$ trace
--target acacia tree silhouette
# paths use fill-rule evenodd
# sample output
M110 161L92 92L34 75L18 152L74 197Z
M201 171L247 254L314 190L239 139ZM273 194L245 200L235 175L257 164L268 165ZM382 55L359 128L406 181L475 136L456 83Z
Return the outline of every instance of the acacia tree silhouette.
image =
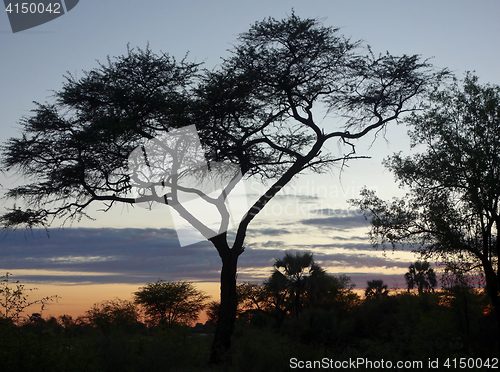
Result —
M436 71L417 56L375 55L368 49L337 34L339 29L324 26L316 19L302 19L294 14L283 20L268 19L256 23L240 37L230 56L214 71L199 71L199 65L183 60L179 62L165 54L157 55L150 50L128 50L128 54L88 72L79 80L69 74L61 91L55 93L56 104L38 104L33 116L23 119L24 131L22 138L11 139L3 148L2 161L4 169L17 171L34 182L7 191L7 198L22 198L26 208L15 207L0 218L5 228L48 226L55 218L72 219L86 216L86 209L92 202L104 202L107 210L117 203L131 204L158 200L179 206L168 191L161 194L148 193L130 196L132 186L128 158L135 149L169 130L195 124L209 162L227 163L238 166L242 177L256 176L272 181L266 192L251 206L238 223L234 240L230 241L224 228L204 236L213 244L222 260L220 312L210 362L226 363L236 316L236 277L238 257L243 253L246 234L250 222L281 189L298 174L305 171L322 172L334 164L357 158L354 140L385 128L388 123L418 107L420 97L435 85L445 73ZM337 117L338 125L319 125L316 118L319 109ZM324 150L325 143L337 140L345 151L334 157Z
M206 307L205 301L209 298L203 291L198 291L192 282L166 282L159 279L157 282L148 284L134 293L134 302L143 308L150 324L158 325L159 324L171 327L175 324L188 324L196 321L201 310Z

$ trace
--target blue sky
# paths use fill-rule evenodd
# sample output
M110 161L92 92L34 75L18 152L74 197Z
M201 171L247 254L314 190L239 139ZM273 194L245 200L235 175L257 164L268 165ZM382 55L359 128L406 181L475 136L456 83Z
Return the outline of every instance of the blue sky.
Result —
M20 134L17 122L34 108L33 101L50 101L51 92L61 89L66 72L82 77L81 70L90 70L109 57L125 54L128 46L145 48L147 44L156 52L164 51L180 59L188 52L188 59L203 62L207 68L214 68L235 41L238 33L246 31L250 25L267 17L284 18L294 9L299 16L320 18L327 26L340 27L343 34L355 40L364 38L376 53L419 54L440 68L447 67L461 77L466 70L475 70L482 82L500 83L500 50L497 45L500 34L500 3L495 0L477 2L456 0L428 1L334 1L202 1L198 0L168 1L81 0L70 13L48 23L16 34L11 32L6 13L0 13L0 143ZM356 278L359 288L369 279L381 277L401 276L414 257L406 252L385 254L373 250L366 238L367 227L363 217L348 210L346 199L356 197L363 184L375 189L384 197L403 194L395 185L392 176L380 164L382 159L393 152L409 150L405 127L392 125L383 137L372 143L373 138L360 140L358 152L373 158L352 163L339 175L338 169L321 176L302 175L250 225L246 252L240 258L239 280L261 281L268 275L275 258L283 257L283 250L304 249L314 251L317 261L333 273L346 273ZM13 272L18 279L38 283L134 283L142 284L160 278L174 280L217 281L220 262L215 250L206 243L180 248L167 210L148 211L140 208L116 207L111 213L91 212L96 221L76 222L62 230L55 226L48 240L42 231L32 235L10 234L0 241L0 270ZM0 174L1 191L18 181L16 176ZM256 193L260 186L253 183L246 187ZM1 201L0 208L11 205L11 201Z

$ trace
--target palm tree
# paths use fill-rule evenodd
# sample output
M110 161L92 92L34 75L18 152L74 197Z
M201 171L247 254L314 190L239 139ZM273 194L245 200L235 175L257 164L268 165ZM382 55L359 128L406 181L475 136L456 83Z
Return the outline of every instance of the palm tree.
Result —
M374 279L376 280L367 281L367 285L368 285L365 291L365 295L366 299L378 299L382 298L387 297L389 292L387 284L384 284L383 280L378 279Z
M431 290L433 291L437 284L437 280L436 275L433 269L431 268L429 263L425 261L422 262L418 261L409 266L409 272L405 274L405 279L407 283L408 288L408 292L416 287L417 287L419 294L422 294L424 290L430 291Z
M313 254L309 252L293 254L286 252L284 258L276 260L273 273L266 283L266 287L278 296L280 304L296 318L301 312L303 302L302 297L305 292L309 290L313 291L318 286L318 282L327 277L325 270L315 263L313 258Z

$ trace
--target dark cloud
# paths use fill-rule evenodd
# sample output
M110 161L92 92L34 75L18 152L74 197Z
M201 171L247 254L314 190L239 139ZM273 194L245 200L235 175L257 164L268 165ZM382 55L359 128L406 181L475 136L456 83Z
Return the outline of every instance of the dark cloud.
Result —
M348 241L346 242L337 242L333 241L335 242L331 244L317 245L312 245L316 250L325 251L336 249L340 248L349 251L375 251L370 243L367 240L363 243L356 243Z
M332 236L331 239L333 239L335 241L367 241L369 237L365 236L352 236L346 237L336 236Z
M180 248L175 230L165 229L102 229L68 228L69 229L51 230L49 239L43 231L35 231L31 234L7 234L0 243L0 270L13 273L18 280L36 282L55 282L63 284L84 283L124 283L141 284L161 278L167 280L220 281L221 262L217 252L210 242L204 242ZM240 280L262 279L262 273L270 271L275 258L283 256L283 249L274 247L281 247L285 243L270 241L264 244L264 249L246 248L239 263L239 269L246 273L238 276ZM23 270L34 270L32 274L20 276L15 272Z
M351 253L346 253L324 254L319 253L315 255L317 261L324 266L346 266L360 268L370 268L377 267L382 269L395 268L408 268L408 261L403 261L393 260L383 256L375 256L362 253L355 254Z
M280 241L268 241L264 243L260 243L259 246L267 248L272 247L270 248L281 247L279 248L286 246L284 242Z
M278 228L280 229L274 228L262 228L258 229L251 229L247 235L250 236L258 236L262 235L271 236L277 236L281 235L290 234L290 233L291 232L284 228Z
M299 221L303 224L310 225L314 225L320 228L324 228L343 231L355 228L361 227L365 227L367 223L366 222L363 216L331 216L333 217L320 218L316 218L306 219Z
M343 217L352 216L363 216L363 212L361 210L345 209L340 209L322 208L324 209L319 209L313 210L310 212L317 214L329 216Z
M300 194L290 193L277 193L273 198L273 199L278 200L288 199L309 200L316 200L321 199L317 196L313 195ZM247 192L246 194L249 199L257 199L261 197L265 192L264 190L262 194L252 193Z
M220 260L214 248L208 241L185 247L180 247L175 231L168 229L71 229L51 230L50 239L36 231L33 235L9 234L2 241L0 247L0 266L11 272L22 269L45 270L49 273L44 277L48 281L54 280L75 282L130 283L142 283L146 277L155 280L160 277L165 279L216 280L220 267ZM50 272L68 272L68 276L51 276Z

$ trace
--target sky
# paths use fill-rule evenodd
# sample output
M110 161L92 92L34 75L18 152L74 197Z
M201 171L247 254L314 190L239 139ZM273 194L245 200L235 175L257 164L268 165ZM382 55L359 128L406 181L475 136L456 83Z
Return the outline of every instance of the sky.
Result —
M144 48L148 45L155 52L165 52L180 59L188 53L188 61L204 62L206 68L215 68L236 41L238 34L247 30L254 23L270 16L279 19L287 17L293 10L301 17L319 18L327 26L339 27L341 33L353 40L363 39L378 53L419 55L429 59L438 68L448 68L460 78L467 71L475 71L482 83L500 84L500 50L497 45L500 34L500 3L495 0L477 2L456 0L426 1L387 0L373 1L334 0L284 1L222 1L198 0L170 1L80 0L76 7L65 15L45 24L22 32L12 33L6 12L0 12L0 143L21 134L19 120L34 108L33 102L50 102L53 92L61 89L66 73L82 76L82 71L95 68L107 58L126 54L127 46ZM8 233L0 241L0 273L11 272L14 279L38 288L38 296L57 294L61 300L45 309L44 315L81 314L95 302L118 297L125 299L141 286L157 280L191 280L217 299L220 260L214 248L207 241L181 248L168 210L118 207L107 213L99 212L97 206L90 211L94 221L86 220L61 227L56 223L49 231L49 239L44 231ZM381 278L392 288L404 288L403 274L416 256L407 251L387 252L373 249L367 239L368 224L363 217L350 208L346 200L357 197L362 186L374 189L385 199L405 194L396 185L393 177L381 164L382 159L395 152L408 152L409 143L404 126L392 124L383 136L364 138L357 143L357 153L372 157L354 161L341 171L337 168L324 175L301 175L272 201L250 225L245 250L239 261L238 280L260 283L268 277L275 259L283 257L285 251L305 250L313 252L317 262L333 275L346 274L362 289L368 280ZM17 175L0 174L1 193L21 180ZM248 180L245 187L250 198L255 197L264 189L259 182ZM11 200L0 200L0 209L13 205Z

